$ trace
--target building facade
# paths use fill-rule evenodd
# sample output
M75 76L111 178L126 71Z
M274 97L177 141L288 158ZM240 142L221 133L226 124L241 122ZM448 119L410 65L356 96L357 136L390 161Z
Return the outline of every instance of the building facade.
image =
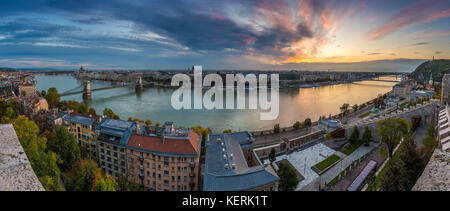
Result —
M200 158L201 136L191 129L175 129L172 122L164 124L164 130L161 135L153 134L146 128L131 135L127 145L127 150L128 178L141 185L145 190L168 191L195 191L199 190L200 169Z
M95 128L97 124L103 118L100 116L96 116L94 117L74 112L69 114L62 117L63 123L68 129L69 133L73 134L76 138L77 143L80 145L82 150L86 150L87 155L95 159L97 158L96 140Z
M109 119L104 119L96 126L95 132L97 139L97 148L98 162L101 168L107 173L114 178L117 179L120 177L127 177L127 160L126 149L128 141L133 132L136 128L136 123L119 120Z
M19 84L17 88L17 95L19 96L28 97L32 96L36 96L36 86L33 84L28 82L24 82L24 83Z
M450 74L445 74L442 79L442 85L441 96L441 100L443 104L448 105L450 104Z

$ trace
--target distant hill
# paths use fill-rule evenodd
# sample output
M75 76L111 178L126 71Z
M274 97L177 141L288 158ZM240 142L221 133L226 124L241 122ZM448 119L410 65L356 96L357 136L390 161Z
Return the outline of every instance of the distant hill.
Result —
M428 61L421 64L411 73L409 77L417 80L418 81L423 83L429 80L431 72L432 74L433 80L436 81L440 82L441 81L444 74L450 74L450 60L446 59L440 59L442 60L438 60Z

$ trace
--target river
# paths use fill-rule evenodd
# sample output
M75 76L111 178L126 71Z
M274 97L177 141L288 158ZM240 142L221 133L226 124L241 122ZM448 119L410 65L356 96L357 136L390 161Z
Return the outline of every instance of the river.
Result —
M270 129L277 123L282 127L292 126L294 122L310 118L315 122L320 116L339 113L341 104L347 103L351 105L364 103L374 98L379 94L383 94L391 90L395 83L391 82L371 81L361 81L352 83L310 88L280 89L279 96L280 105L279 115L276 120L264 121L260 120L260 114L263 110L225 110L174 110L171 105L171 94L176 89L162 88L145 88L140 92L136 92L134 87L124 87L94 92L90 101L83 101L81 94L63 97L62 100L73 100L85 103L100 113L106 108L111 108L120 118L125 120L129 117L136 117L144 120L149 119L154 123L158 122L173 121L175 125L187 127L199 125L210 128L215 132L221 132L227 129L238 131L247 130L254 131ZM56 87L59 93L82 90L82 82L69 75L48 75L40 74L35 77L38 90L47 90L51 87ZM109 82L99 81L91 81L92 89L109 86ZM383 77L392 80L396 77Z

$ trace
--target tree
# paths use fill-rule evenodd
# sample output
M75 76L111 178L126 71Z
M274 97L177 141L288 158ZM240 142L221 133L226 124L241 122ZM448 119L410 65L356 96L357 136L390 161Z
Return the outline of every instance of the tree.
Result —
M49 108L55 108L58 104L60 100L60 97L56 88L54 87L50 87L52 88L49 88L46 95L45 94L45 99L46 99L49 106Z
M16 119L18 116L19 115L18 110L19 105L18 102L14 99L10 99L6 100L2 98L0 100L0 117L7 117L10 119Z
M108 175L106 175L106 176L96 181L92 190L95 191L115 191L119 190L119 188L118 184L115 180L115 179Z
M102 171L98 166L96 162L90 159L83 159L75 163L71 171L69 172L67 180L66 185L67 190L74 191L88 191L93 189L96 182L102 178Z
M372 134L370 129L368 128L370 127L365 127L364 131L363 132L362 138L362 142L367 146L372 139Z
M350 144L354 145L358 143L359 141L359 131L358 127L354 126L353 130L349 138Z
M359 108L358 104L356 104L352 106L353 111L356 112Z
M125 176L119 176L117 180L118 186L120 191L140 191L141 189L141 185L133 181L128 180Z
M202 136L201 149L201 154L204 155L206 148L205 150L205 145L206 137L211 133L210 130L211 129L205 128L201 127L203 126L197 125L199 126L192 127L193 130L198 133Z
M303 123L303 126L306 127L310 127L312 124L312 122L310 118L306 118Z
M293 124L293 128L296 130L300 128L301 124L299 121L297 121Z
M380 136L382 141L386 146L388 150L389 159L390 158L392 158L393 152L395 148L401 139L402 138L408 133L408 123L406 119L402 118L398 118L394 119L393 118L389 118L385 120L383 120L378 122L379 126L378 128L378 132Z
M274 125L274 133L279 133L280 131L280 126L278 123Z
M115 119L120 120L120 118L111 110L113 109L105 108L103 112L104 113L102 114L107 116L107 118L111 119Z
M299 180L298 181L296 170L290 165L286 163L279 163L278 168L279 166L278 174L280 178L279 189L282 191L291 191L295 190L298 184Z
M88 114L94 116L96 116L96 110L93 108L89 108Z
M344 103L340 108L342 114L343 112L344 115L348 113L349 104L348 103Z
M407 191L408 189L408 182L407 175L403 161L399 159L394 162L390 162L392 163L387 167L387 171L382 175L381 180L381 187L380 185L381 190L386 191Z
M152 125L152 121L149 119L148 118L145 122L145 125L148 126Z
M272 148L269 154L269 159L272 164L276 159L276 152L275 148Z
M223 133L230 133L234 132L230 129L226 129L228 130L224 130Z
M81 155L80 149L78 145L75 140L74 136L68 132L67 128L63 126L58 126L53 133L51 138L48 142L48 148L60 156L63 162L59 167L64 171L69 171L72 167L72 165L80 159Z
M408 180L407 181L407 185L409 191L412 187L413 187L420 175L423 169L424 167L425 169L426 163L422 158L418 151L412 135L408 134L405 138L404 141L402 151L400 152L399 159L403 161L406 174Z
M54 190L52 191L61 190L59 183L59 177L60 171L57 165L62 162L56 154L50 151L46 152L46 137L38 137L37 134L39 130L38 126L32 121L28 120L28 118L24 116L19 116L13 123L14 128L21 144L36 175L43 186L47 191Z

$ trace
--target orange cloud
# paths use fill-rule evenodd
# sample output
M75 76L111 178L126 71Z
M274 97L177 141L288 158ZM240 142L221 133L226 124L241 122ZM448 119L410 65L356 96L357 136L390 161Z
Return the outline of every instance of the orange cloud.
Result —
M388 19L385 23L378 27L368 32L364 40L368 41L381 38L400 29L407 28L415 25L427 23L446 17L450 17L450 9L447 9L436 12L435 9L437 5L436 2L430 1L420 1L403 9L396 13Z

